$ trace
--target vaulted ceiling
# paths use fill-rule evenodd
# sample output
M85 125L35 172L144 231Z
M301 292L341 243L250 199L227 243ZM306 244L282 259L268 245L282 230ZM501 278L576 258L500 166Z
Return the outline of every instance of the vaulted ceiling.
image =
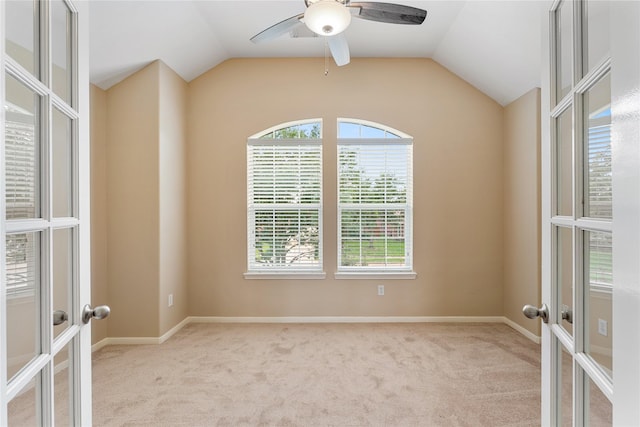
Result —
M273 1L269 0L181 0L177 1L97 0L91 2L91 81L105 90L156 59L161 59L188 82L228 58L265 57L321 57L326 54L323 38L293 38L288 35L260 44L250 43L251 36L276 23L305 11L304 0ZM345 33L352 57L410 57L431 58L462 78L504 106L540 84L540 25L543 14L542 2L529 0L493 1L478 0L412 1L385 0L428 10L427 18L421 26L397 25L354 19Z

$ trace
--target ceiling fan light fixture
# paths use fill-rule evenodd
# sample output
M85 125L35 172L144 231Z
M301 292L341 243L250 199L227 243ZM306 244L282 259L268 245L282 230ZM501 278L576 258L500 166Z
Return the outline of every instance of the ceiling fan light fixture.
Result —
M351 13L343 4L333 0L320 0L309 5L304 15L304 23L310 30L320 35L326 36L330 36L338 34L345 30L349 25L351 21Z

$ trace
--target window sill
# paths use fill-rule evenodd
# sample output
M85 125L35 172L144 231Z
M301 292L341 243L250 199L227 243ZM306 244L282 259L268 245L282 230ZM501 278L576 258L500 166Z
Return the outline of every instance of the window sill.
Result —
M382 272L350 271L348 272L344 271L334 273L334 278L342 280L343 279L371 279L394 280L413 280L417 278L417 273L413 271L394 271Z
M244 272L244 278L248 280L312 280L325 279L326 277L326 272Z

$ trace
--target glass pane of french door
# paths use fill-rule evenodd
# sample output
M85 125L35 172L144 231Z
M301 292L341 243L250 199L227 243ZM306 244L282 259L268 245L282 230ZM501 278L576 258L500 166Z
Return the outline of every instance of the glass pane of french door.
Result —
M56 425L72 425L73 418L72 414L73 406L73 390L74 372L72 368L73 358L73 341L65 345L64 349L57 353L54 364L55 368L54 372L53 389L54 420Z
M52 121L52 181L53 217L73 217L73 211L72 198L73 176L73 137L72 133L73 125L73 120L57 108L53 108Z
M40 177L41 159L41 112L43 101L42 96L10 74L5 75L5 158L6 166L4 170L6 187L5 191L6 215L7 220L41 218L40 205L40 197L41 181Z
M572 397L573 393L573 360L569 351L560 342L557 338L554 342L556 348L558 365L556 370L557 382L557 389L556 393L561 396L557 403L557 413L556 424L565 427L571 427L573 424L573 401Z
M555 79L555 88L556 104L560 102L571 90L573 83L573 67L572 63L573 59L572 53L573 33L573 17L574 13L572 0L565 0L560 3L555 12L555 62L556 66Z
M586 72L593 69L601 62L609 56L610 36L609 28L611 0L588 0L583 5L583 26L585 29L583 33L584 40L583 47L583 69Z
M573 108L566 108L556 119L556 183L556 214L560 216L573 216L574 199L573 192L573 154L574 150L572 137L573 135Z
M39 67L40 61L39 30L40 12L39 3L35 1L15 0L7 0L5 3L5 34L6 54L21 65L24 69L36 77L40 78L40 71Z
M569 335L573 336L573 323L568 321L568 315L563 318L562 313L573 313L574 281L574 269L573 265L574 241L572 228L566 227L557 227L556 241L555 246L557 251L556 256L556 270L557 274L556 279L558 293L557 296L557 302L560 309L558 312L559 316L557 320L561 327L566 330Z
M553 257L551 264L552 309L550 327L556 351L552 352L555 387L554 402L551 406L557 425L611 425L610 404L613 386L612 345L613 328L611 295L614 284L612 273L612 193L610 61L608 57L608 40L597 36L608 32L607 9L597 1L564 1L557 2L551 13L551 80L550 133L554 148L550 151L554 167L551 184L551 196L554 202L550 219L553 236L550 240Z
M4 248L2 264L5 286L1 309L6 314L0 338L4 344L0 364L2 371L0 425L77 425L79 397L80 337L84 325L80 318L80 296L81 287L79 277L81 253L79 236L83 226L79 219L80 200L78 195L80 162L78 153L79 137L78 83L76 58L78 13L71 2L64 0L33 1L29 0L10 0L5 2L0 33L5 41L0 70L4 76L3 111L5 122L2 148L5 154L2 168L5 206L3 234ZM87 239L83 250L88 253Z
M72 14L65 2L62 0L52 0L50 4L51 24L52 76L51 74L53 91L68 104L72 106L72 87L71 40L72 42L70 29Z
M54 229L52 238L53 250L52 280L53 284L53 307L54 313L64 313L69 317L73 315L73 310L74 272L74 250L73 229L68 228ZM58 325L54 325L54 339L67 330L70 325L73 324L73 319L69 319Z
M41 232L7 234L6 239L6 265L7 303L7 335L6 339L7 355L7 379L10 380L33 361L41 352L40 327L41 300L40 295L41 271Z
M41 386L41 376L39 372L21 391L15 398L8 403L8 426L37 426L40 424L38 414L40 406L39 397Z
M611 426L613 423L612 418L613 410L611 401L605 396L597 385L586 375L585 382L585 389L584 393L585 399L585 425L596 427L599 426Z
M583 217L612 220L612 201L611 114L610 102L611 98L611 88L610 75L608 74L599 80L595 85L585 92L582 98L584 131L583 136L584 176Z
M590 357L602 370L609 378L613 378L612 349L612 332L613 328L612 313L612 292L613 286L612 263L612 237L610 233L591 231L584 231L584 238L584 313L584 353Z

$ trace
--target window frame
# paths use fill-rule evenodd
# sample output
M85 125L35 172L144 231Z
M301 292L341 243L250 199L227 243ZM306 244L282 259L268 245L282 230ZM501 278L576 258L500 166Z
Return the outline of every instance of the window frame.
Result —
M337 272L333 275L337 279L414 279L418 276L413 270L413 138L405 133L377 123L358 119L339 118L337 127L338 133L336 148L337 158L337 189L336 193L337 201ZM341 160L340 156L341 148L345 146L372 146L374 145L404 145L409 147L407 153L406 201L400 206L396 203L368 203L341 203ZM343 247L342 228L342 213L344 209L365 209L369 206L373 209L386 209L385 205L396 209L400 208L404 210L404 231L405 263L401 266L342 266ZM371 128L381 132L384 136L380 138L363 137L360 129L358 137L340 137L341 124L348 124Z
M245 279L324 279L326 275L323 270L324 266L323 259L323 158L322 135L322 119L308 119L293 122L289 122L274 126L248 138L247 145L247 269L244 275ZM254 197L253 169L254 165L253 159L254 147L261 146L300 148L304 146L317 148L318 162L318 180L314 185L318 185L317 203L256 203ZM261 266L256 260L256 212L262 208L274 211L289 211L301 213L302 209L317 212L318 256L317 266L309 265L304 265L297 267L284 264L269 266ZM289 129L308 127L310 125L319 125L319 136L312 138L298 136L293 138L276 136L278 131L285 131Z

